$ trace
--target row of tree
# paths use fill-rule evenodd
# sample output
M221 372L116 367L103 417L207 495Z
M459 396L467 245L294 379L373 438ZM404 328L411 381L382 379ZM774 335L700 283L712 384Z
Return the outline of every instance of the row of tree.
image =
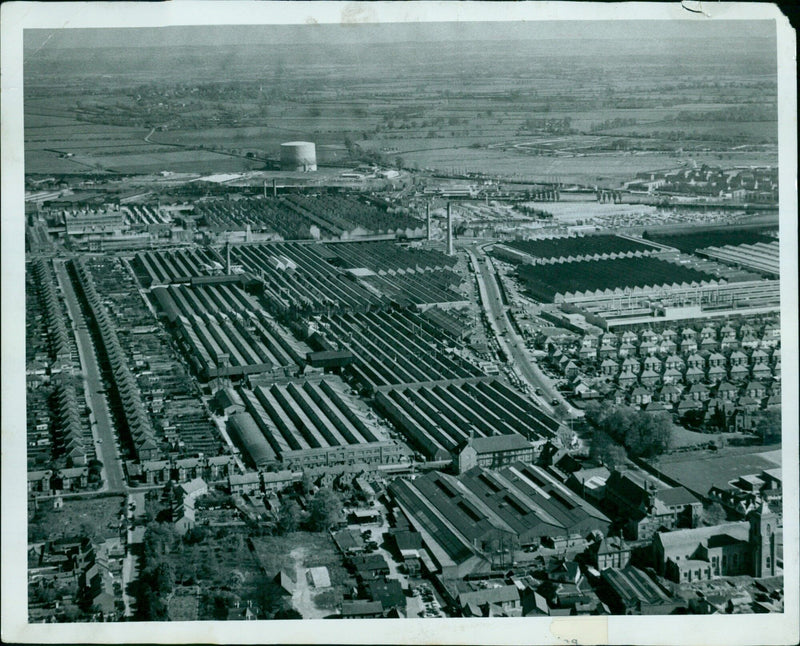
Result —
M135 599L134 619L144 621L164 621L168 619L166 599L175 586L175 579L172 567L165 557L172 550L177 537L172 526L166 523L151 523L147 528L143 541L143 549L140 562L140 576L129 584L128 593Z

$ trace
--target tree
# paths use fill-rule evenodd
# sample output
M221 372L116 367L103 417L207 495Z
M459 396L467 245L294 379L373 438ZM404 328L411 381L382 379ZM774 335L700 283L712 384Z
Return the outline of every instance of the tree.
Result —
M148 582L152 590L161 596L165 596L171 592L174 587L175 583L172 567L168 562L160 562L152 568L148 568L144 574L145 581Z
M325 487L320 489L313 497L310 502L308 508L308 526L311 531L324 531L330 528L340 518L342 511L342 504L338 495L329 488Z
M80 526L80 534L87 537L93 542L97 539L96 531L96 527L91 523L87 521L83 521Z
M781 410L778 408L763 410L756 415L753 430L761 439L764 444L769 444L781 441Z
M690 409L685 412L680 419L681 424L687 428L697 430L701 429L705 420L705 412L701 409Z
M315 487L313 479L309 473L304 471L301 480L296 483L296 486L300 494L304 495L308 495L312 493Z
M282 506L279 512L277 520L276 528L279 534L284 534L296 531L302 518L302 510L296 501L291 500Z
M586 408L586 420L599 431L608 435L611 439L625 447L633 457L652 457L665 451L670 447L672 431L672 422L669 416L663 413L650 413L627 406L616 406L603 408L600 404L594 404Z
M670 447L672 430L672 422L667 414L650 414L640 410L634 418L632 427L628 431L624 443L634 456L641 457L652 457L665 452Z
M215 591L210 599L210 608L213 619L226 621L229 609L237 599L236 595L231 592L222 590L223 591Z
M281 609L276 612L273 618L276 619L303 619L302 614L295 609L291 607L287 607Z
M611 469L624 464L627 457L625 449L614 441L608 434L602 431L595 431L591 442L590 455L593 459Z
M284 592L274 579L261 574L256 581L256 596L255 601L268 616L280 610L284 607Z
M183 538L184 542L189 545L203 542L206 538L207 532L206 528L202 526L195 526L188 530L188 531Z
M557 434L557 438L560 445L565 448L570 448L575 437L575 434L573 430L567 427L562 427Z
M157 564L163 555L169 553L178 536L170 524L156 523L148 526L146 530L143 542L144 565Z
M728 518L725 510L720 503L715 502L704 509L702 518L705 525L709 526L713 526L721 524Z

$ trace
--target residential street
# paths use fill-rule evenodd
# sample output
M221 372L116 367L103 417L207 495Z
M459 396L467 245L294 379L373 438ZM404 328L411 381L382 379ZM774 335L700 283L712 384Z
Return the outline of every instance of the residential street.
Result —
M76 335L79 356L85 379L86 401L93 413L94 421L92 429L96 452L103 463L102 475L104 482L102 490L116 493L126 491L125 479L117 447L113 421L105 394L97 392L104 389L93 342L81 310L77 295L68 275L65 262L57 260L54 264L57 277L64 294L69 316Z

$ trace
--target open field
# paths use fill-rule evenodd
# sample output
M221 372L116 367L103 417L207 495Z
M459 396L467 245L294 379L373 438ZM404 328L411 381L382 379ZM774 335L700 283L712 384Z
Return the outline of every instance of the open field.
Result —
M720 140L725 140L731 137L736 137L739 144L763 142L777 143L777 121L731 121L719 120L712 122L697 122L663 121L612 129L604 131L604 135L623 136L650 136L658 132L682 132L687 139L699 136L709 141Z
M136 152L128 154L103 154L109 150L98 151L100 154L76 154L69 158L61 158L58 153L41 150L26 151L25 161L27 174L37 174L60 173L71 174L95 172L111 173L150 173L163 171L208 173L245 171L260 167L263 164L242 158L203 150L165 150L161 148L150 147L152 152ZM114 152L128 152L120 147L115 147Z
M773 448L760 453L753 453L753 447L736 447L714 452L705 451L689 455L685 454L676 454L659 458L656 465L659 470L682 483L688 488L704 496L712 486L726 487L728 482L744 474L759 474L762 470L780 467L780 451Z
M527 36L492 42L490 47L472 37L446 42L402 42L388 48L370 44L356 49L335 40L310 45L299 40L280 48L255 43L221 46L211 58L202 45L162 47L158 56L145 57L124 42L99 49L59 49L51 44L26 63L26 140L30 149L46 147L84 154L101 143L88 139L100 133L109 140L103 145L131 149L154 129L149 142L250 152L275 159L281 142L298 138L316 142L319 162L368 161L447 171L455 168L511 177L557 176L561 181L616 186L639 171L674 167L679 159L730 165L776 164L774 45L771 37L754 35L743 38L676 39L669 44L625 38L610 52L604 39L583 39L580 47L553 51L553 42ZM160 151L146 151L154 160L100 158L100 166L123 172L160 171L165 162ZM28 159L28 173L67 172L63 159L37 155ZM239 167L230 157L192 158L208 171L224 171ZM736 147L766 142L772 146L763 151L745 152ZM168 157L172 170L189 169L187 165ZM733 113L736 119L718 118Z
M90 532L98 537L111 538L119 536L119 520L122 513L125 496L109 496L88 499L76 498L65 498L62 509L56 511L48 501L41 502L33 520L29 521L28 530L29 537L42 536L52 540L61 537L72 537Z
M523 152L453 146L442 140L442 147L410 152L397 149L406 166L439 169L446 171L456 169L460 172L480 172L512 178L539 179L557 177L561 182L617 187L639 172L677 167L686 157L676 158L675 153L633 152L614 152L568 156L540 156ZM727 151L723 154L730 165L773 165L777 163L777 153L762 153ZM718 164L721 158L716 153L692 153L691 159L700 164Z
M675 423L672 428L672 435L670 445L671 449L677 449L685 447L695 447L701 445L705 445L719 438L726 440L740 439L748 437L742 433L715 433L713 435L690 430Z
M201 150L178 150L180 151L143 154L92 156L91 160L102 167L119 172L150 172L162 170L181 171L215 172L248 170L263 165L244 159Z

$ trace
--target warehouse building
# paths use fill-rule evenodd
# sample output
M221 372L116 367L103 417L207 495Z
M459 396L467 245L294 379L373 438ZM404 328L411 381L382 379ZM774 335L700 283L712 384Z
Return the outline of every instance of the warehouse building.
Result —
M197 373L206 380L221 376L235 376L255 374L266 374L275 377L288 376L296 372L304 360L273 323L260 309L256 301L236 284L196 282L189 286L154 287L152 291L160 307L176 331Z
M577 292L567 292L556 295L555 302L560 303L563 308L601 317L609 328L616 328L661 322L725 317L745 313L749 310L763 312L780 311L780 281L776 279L723 283L712 281L702 284L667 284L637 287L627 290L620 289Z
M450 380L418 385L380 388L375 397L376 404L405 436L430 459L459 461L467 441L472 435L485 466L503 464L502 453L510 460L514 451L519 451L519 459L530 460L532 452L556 434L560 423L545 413L530 400L497 379L478 379ZM496 436L510 436L509 440L489 439ZM472 451L466 450L465 461Z
M250 438L243 451L256 450L259 460L278 461L286 468L297 470L356 464L389 464L403 461L409 450L402 444L382 435L378 429L367 425L354 411L352 405L330 380L283 384L274 384L269 387L257 386L252 389L242 388L238 390L247 412L245 436Z
M124 227L124 213L119 210L97 211L93 210L73 211L63 211L63 221L67 236L100 235L109 235L120 232Z
M408 481L397 479L389 487L389 494L416 531L420 533L425 550L432 558L432 565L447 579L461 578L469 574L484 574L507 571L513 564L513 555L516 550L546 542L558 548L575 543L594 531L607 532L610 522L607 517L560 483L543 468L518 462L494 472L475 467L458 478L435 471Z
M228 422L228 428L231 438L244 455L247 462L256 469L262 469L277 464L278 460L274 452L251 415L246 413L236 413L230 416Z
M643 572L634 566L629 565L622 569L608 568L602 572L602 582L599 589L601 597L606 600L610 608L615 614L634 615L661 615L670 614L683 605L681 601L670 598L667 594L659 585Z

